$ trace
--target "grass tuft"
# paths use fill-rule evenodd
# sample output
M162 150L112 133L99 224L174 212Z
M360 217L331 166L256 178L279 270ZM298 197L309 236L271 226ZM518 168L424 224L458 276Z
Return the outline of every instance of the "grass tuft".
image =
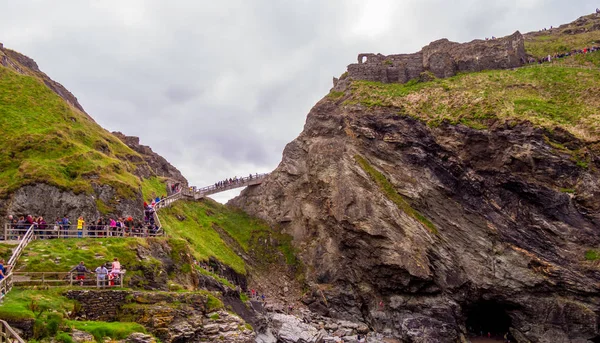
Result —
M354 158L364 171L371 176L371 177L377 184L383 193L396 204L398 208L421 223L434 234L438 234L438 230L432 222L423 215L411 207L409 203L396 191L394 187L385 176L385 175L380 172L370 165L366 159L359 155L355 155Z

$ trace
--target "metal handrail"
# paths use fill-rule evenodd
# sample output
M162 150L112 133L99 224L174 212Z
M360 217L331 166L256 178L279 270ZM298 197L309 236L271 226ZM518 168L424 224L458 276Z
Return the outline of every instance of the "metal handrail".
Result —
M2 320L0 320L0 343L26 343L26 341L19 336L10 326L6 321Z
M20 256L25 247L29 244L30 241L34 239L34 229L35 225L31 225L27 231L25 233L19 244L15 249L7 264L9 269L12 270L12 266L13 267Z

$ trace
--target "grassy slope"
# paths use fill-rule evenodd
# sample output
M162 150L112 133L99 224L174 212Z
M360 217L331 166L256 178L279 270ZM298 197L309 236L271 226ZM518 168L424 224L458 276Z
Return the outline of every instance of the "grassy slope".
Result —
M92 192L90 180L103 184L109 184L116 188L118 194L124 197L130 197L140 188L139 180L132 173L135 169L134 164L126 162L127 156L137 154L82 113L70 106L35 77L22 75L0 65L0 125L3 133L0 137L0 194L7 194L24 185L37 182L42 182L78 192Z
M588 70L572 66L600 67L600 51L591 54L574 56L539 66L526 67L515 70L496 70L458 75L454 77L425 82L412 81L406 84L383 84L376 82L357 81L353 83L350 97L345 100L346 104L360 103L369 107L396 107L399 115L409 115L434 125L446 120L454 124L460 123L476 128L482 129L495 120L510 121L529 121L536 125L548 128L562 127L580 138L595 140L600 137L600 69ZM600 24L600 17L588 16L563 27L542 33L532 33L525 35L527 53L537 57L588 47L592 45L600 46L600 30L569 35L569 31ZM339 94L331 93L329 99L340 98Z
M407 115L415 117L434 125L445 120L455 124L461 123L476 128L485 128L492 118L507 121L529 121L536 125L549 128L560 126L577 136L587 139L598 139L600 135L600 70L589 70L558 66L522 68L515 70L497 70L458 75L454 77L421 83L411 82L404 84L385 84L373 82L357 81L352 86L352 95L345 103L361 103L367 106L388 106L397 107L399 115Z
M224 240L214 228L215 225L223 229L244 251L248 251L252 235L257 233L270 231L269 227L263 222L249 216L241 211L221 205L209 199L196 202L178 202L172 207L162 210L159 214L163 225L170 236L184 239L189 242L195 253L195 258L199 260L206 260L211 256L230 266L239 273L246 273L245 263ZM186 218L182 221L176 217Z
M141 184L141 188L144 200L147 201L154 198L158 196L166 195L165 178L155 176L151 178L143 180Z
M574 49L581 49L595 45L600 45L600 31L596 31L584 32L576 34L570 34L576 30L587 29L592 29L593 26L600 24L600 17L593 15L583 17L576 21L551 30L540 32L533 32L525 35L525 46L528 53L537 58L560 53L568 52Z
M283 255L288 264L293 265L297 263L291 244L291 238L272 230L265 222L250 216L240 210L228 207L209 199L199 201L178 201L171 207L160 210L159 215L169 238L156 238L156 240L168 240L168 244L176 250L189 248L197 260L201 261L213 257L242 274L246 274L246 263L236 252L248 253L258 257L265 262L272 262L276 260L273 255ZM27 247L19 261L17 270L32 272L54 272L67 271L82 260L90 269L117 256L122 264L130 268L141 263L152 263L152 261L138 261L135 249L138 245L148 246L146 240L139 238L105 238L99 239L88 238L84 239L56 240L35 240ZM267 249L263 245L259 246L259 238L272 237L277 243L276 251ZM0 253L8 254L10 249L0 244Z
M122 264L128 268L138 263L135 247L139 245L147 246L146 240L139 238L130 238L126 239L118 238L107 238L101 239L86 238L82 239L37 240L30 243L19 260L16 271L39 272L67 272L82 260L88 268L92 270L102 263L110 261L115 257L118 257Z

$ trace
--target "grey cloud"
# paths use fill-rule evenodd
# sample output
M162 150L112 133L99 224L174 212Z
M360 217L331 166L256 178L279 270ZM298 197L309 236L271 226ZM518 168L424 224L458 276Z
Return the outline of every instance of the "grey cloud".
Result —
M571 21L597 8L596 1L514 0L495 2L484 0L386 0L362 1L357 0L307 1L234 0L225 2L201 1L79 1L42 2L26 0L7 4L0 13L0 39L6 46L33 57L43 70L74 93L87 111L105 128L135 135L182 170L192 184L202 185L230 176L272 170L279 163L284 146L301 132L308 110L330 90L332 77L340 75L359 52L404 53L414 52L431 41L444 37L461 42L493 35L500 36L519 30L525 32ZM370 26L380 28L371 32Z

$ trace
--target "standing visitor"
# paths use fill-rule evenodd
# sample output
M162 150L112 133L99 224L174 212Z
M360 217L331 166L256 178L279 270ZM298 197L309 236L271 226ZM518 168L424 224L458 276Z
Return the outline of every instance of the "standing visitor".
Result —
M82 216L80 216L77 221L77 234L80 239L83 235L83 227L85 223L85 222Z
M110 278L111 280L110 285L112 286L114 285L114 281L113 280L118 277L120 277L120 272L121 266L119 260L118 262L118 258L115 257L112 263L110 274Z
M86 268L83 261L80 262L80 263L69 271L70 273L75 272L76 272L76 280L80 281L80 286L84 286L83 285L85 278L85 274L88 273L93 273L88 269Z
M106 286L106 276L108 275L108 271L104 264L101 265L95 269L95 272L97 276L97 281L99 286L104 287Z

